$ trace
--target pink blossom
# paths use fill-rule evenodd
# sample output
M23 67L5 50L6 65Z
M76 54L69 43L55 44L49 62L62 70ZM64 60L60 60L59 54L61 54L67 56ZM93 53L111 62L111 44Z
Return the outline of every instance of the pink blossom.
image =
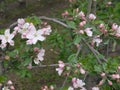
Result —
M58 61L59 66L60 67L56 68L57 73L58 71L59 77L61 75L64 69L65 64L64 63L63 61Z
M115 22L112 26L112 30L117 30L118 26Z
M11 86L10 87L11 90L15 90L14 86L13 85Z
M63 68L59 68L61 67L57 68L56 67L56 71L57 71L59 76L61 76L62 72L63 72Z
M95 20L96 18L97 17L93 14L90 14L89 17L90 20Z
M13 84L11 80L8 80L7 84L12 85Z
M75 88L82 88L85 84L83 81L77 78L73 78L72 81L74 89Z
M84 12L80 11L80 14L79 12L78 16L82 17L86 17L85 16Z
M43 56L45 55L45 49L41 49L38 54L37 57L40 61L43 61L44 60Z
M93 28L86 28L84 31L86 32L87 36L92 37L93 33L91 30Z
M93 87L92 90L100 90L99 87Z
M80 34L84 34L84 31L82 30L79 31Z
M34 48L34 52L35 52L39 53L39 49L40 48L36 47Z
M115 79L119 79L120 77L120 75L118 74L112 74L112 78Z
M64 65L63 61L58 61L59 65L60 68L64 68L65 64Z
M11 46L14 46L14 41L12 39L14 38L14 34L10 34L10 29L6 29L4 35L0 35L1 43L2 43L1 45L3 45L3 48L4 48L4 46L6 46L6 43L9 43ZM2 47L2 46L1 47Z
M108 83L110 86L113 85L112 81L108 80Z
M80 68L80 72L81 74L85 74L87 72L82 68Z
M120 71L120 66L118 66L118 70Z
M106 74L103 72L101 74L102 77L105 77Z
M69 90L73 90L75 89L71 86L67 89Z
M22 18L21 18L17 20L18 26L19 27L23 27L21 26L25 24L25 20Z
M100 36L95 36L97 37L94 37L92 42L97 44L96 45L98 48L99 45L102 41L103 40L98 37Z
M41 31L43 31L43 35L50 35L51 31L52 33L51 26L47 26L46 28L42 28Z
M104 82L103 78L99 83L98 85L100 86L103 85Z
M99 28L103 29L105 27L103 23L99 25Z

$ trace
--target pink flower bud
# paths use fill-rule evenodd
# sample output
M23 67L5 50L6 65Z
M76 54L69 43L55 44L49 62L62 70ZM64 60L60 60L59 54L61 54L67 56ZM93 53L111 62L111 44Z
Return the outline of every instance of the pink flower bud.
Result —
M117 30L118 26L115 22L112 26L112 30Z
M83 27L84 25L83 21L82 23L81 21L79 24L80 27Z
M54 90L54 86L52 84L50 87L50 90Z
M81 74L85 74L87 72L82 68L80 68L80 72Z
M82 10L79 14L80 17L85 17L84 11L83 13Z
M105 27L104 24L100 24L99 27L100 29L101 27L101 29Z
M7 84L12 85L13 84L11 80L8 80Z
M89 17L90 20L95 20L96 18L97 17L93 14L90 14Z
M34 52L38 53L39 52L39 48L37 47L35 47L34 50Z
M120 77L120 75L118 74L112 74L112 78L115 79L119 79Z
M101 80L98 85L100 86L103 85L104 81L105 80Z
M101 73L101 76L104 77L105 75L105 73Z
M13 85L11 86L10 87L11 90L15 90L14 86Z
M84 31L82 30L79 31L80 34L84 34Z
M79 12L79 8L77 8L76 11L77 14Z
M80 68L80 64L79 63L75 65L77 66L75 67Z
M108 80L108 84L111 86L113 84L112 81Z
M72 83L75 83L77 80L77 78L72 78Z

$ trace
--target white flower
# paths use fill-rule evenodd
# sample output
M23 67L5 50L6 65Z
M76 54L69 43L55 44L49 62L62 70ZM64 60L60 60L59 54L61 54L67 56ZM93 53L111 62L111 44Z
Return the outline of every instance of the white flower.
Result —
M86 17L85 16L84 12L81 11L78 15L78 16L82 17Z
M83 87L85 84L83 81L77 78L73 78L72 81L74 89L75 88L83 88Z
M10 34L10 29L9 29L5 30L5 31L4 35L0 35L0 39L1 39L2 46L6 46L6 43L8 43L12 46L14 46L14 41L12 39L14 38L14 34Z
M34 61L35 64L39 64L40 62L38 58L35 58Z
M116 31L116 34L114 34L118 37L120 37L120 26L119 26Z
M92 90L101 90L97 87L93 87Z
M27 43L30 39L31 40L31 44L36 44L38 40L40 41L44 41L45 39L45 37L41 35L43 35L43 34L42 30L37 30L39 31L32 31L34 32L27 34L29 35L26 35L27 40L28 39Z
M92 37L93 33L91 30L93 28L86 28L85 31L87 35L87 36Z
M59 65L59 68L56 68L57 73L58 71L59 77L61 75L64 69L64 67L65 65L63 61L58 61Z
M45 50L43 49L41 49L38 54L37 57L40 61L43 61L44 60L43 56L45 55Z
M95 20L96 18L97 17L93 14L89 14L89 19L91 20Z
M50 35L51 31L52 33L51 26L48 26L45 28L40 29L43 31L43 35Z
M96 43L97 48L99 45L102 41L103 40L98 37L94 37L96 38L93 38L93 43Z
M56 68L56 72L57 71L59 76L61 76L61 75L63 71L63 69L61 68Z
M70 86L68 89L69 90L74 90L74 88Z
M22 27L25 23L25 20L22 18L17 20L18 26L18 27Z

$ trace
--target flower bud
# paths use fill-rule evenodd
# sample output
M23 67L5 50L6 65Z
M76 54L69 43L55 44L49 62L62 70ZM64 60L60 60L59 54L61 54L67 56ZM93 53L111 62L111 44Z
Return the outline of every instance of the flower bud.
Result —
M82 30L79 31L80 34L84 34L84 31Z
M100 29L101 27L101 29L105 27L104 24L100 24L99 27Z
M12 86L14 85L10 86L10 90L15 90L14 86Z
M8 80L7 84L12 85L13 84L11 80Z
M99 83L98 85L100 86L103 85L104 82L103 78Z
M110 86L113 85L112 81L108 80L108 83Z
M112 30L117 30L118 26L115 22L112 26Z
M80 72L81 74L85 74L87 72L82 68L80 68Z
M105 73L101 73L101 76L104 77L105 77Z

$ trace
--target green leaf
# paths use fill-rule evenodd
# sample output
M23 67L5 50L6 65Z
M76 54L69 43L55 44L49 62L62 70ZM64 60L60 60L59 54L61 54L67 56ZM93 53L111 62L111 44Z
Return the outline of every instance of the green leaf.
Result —
M82 36L78 35L76 35L74 41L75 46L76 45L80 43Z
M67 23L69 27L73 28L71 29L76 29L76 23L72 21L68 21Z
M94 68L95 71L99 73L103 71L102 70L101 66L97 65L95 65Z
M23 66L27 66L31 61L31 58L26 58L22 63L21 65Z

